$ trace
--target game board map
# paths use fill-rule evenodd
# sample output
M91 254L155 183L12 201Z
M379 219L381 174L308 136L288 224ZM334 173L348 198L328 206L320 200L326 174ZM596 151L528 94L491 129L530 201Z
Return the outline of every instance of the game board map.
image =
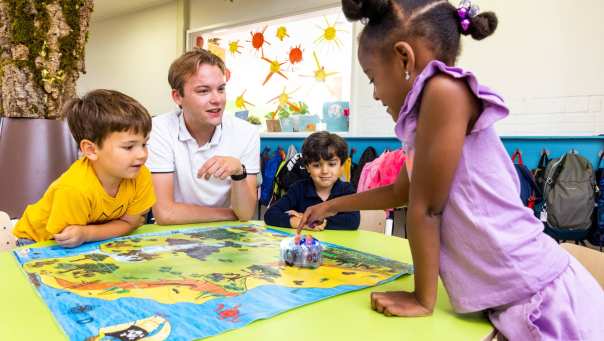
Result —
M133 235L99 242L90 243L71 249L58 246L21 248L13 252L31 282L35 287L70 340L184 340L203 338L244 326L256 320L267 318L294 308L347 292L385 283L412 272L412 266L396 261L329 243L323 243L323 265L315 270L286 266L279 262L279 245L282 239L292 234L258 225L247 224L220 227L190 228Z

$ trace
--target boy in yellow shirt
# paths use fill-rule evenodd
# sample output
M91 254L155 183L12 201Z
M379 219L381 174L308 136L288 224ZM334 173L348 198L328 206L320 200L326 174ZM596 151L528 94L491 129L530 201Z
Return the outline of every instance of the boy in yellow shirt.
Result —
M133 98L113 90L94 90L81 98L72 100L63 107L63 117L67 118L70 130L80 149L82 157L71 165L69 169L50 185L43 197L36 203L28 206L12 232L18 239L18 246L53 239L63 247L76 247L85 242L103 240L128 234L144 223L144 216L156 201L149 170L144 165L147 158L147 141L151 126L151 117L145 108Z

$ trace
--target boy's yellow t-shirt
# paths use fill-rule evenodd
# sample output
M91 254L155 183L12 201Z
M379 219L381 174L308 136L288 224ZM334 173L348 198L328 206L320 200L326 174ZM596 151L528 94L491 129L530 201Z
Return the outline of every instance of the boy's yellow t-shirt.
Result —
M15 226L13 233L16 237L32 239L38 242L52 239L54 234L60 233L64 228L70 225L85 225L101 223L117 219L125 215L135 215L143 213L151 207L156 201L151 178L151 174L146 166L142 166L135 179L123 179L115 197L111 197L103 188L89 160L84 157L73 163L67 171L51 184L41 199L34 204L28 205L24 213Z

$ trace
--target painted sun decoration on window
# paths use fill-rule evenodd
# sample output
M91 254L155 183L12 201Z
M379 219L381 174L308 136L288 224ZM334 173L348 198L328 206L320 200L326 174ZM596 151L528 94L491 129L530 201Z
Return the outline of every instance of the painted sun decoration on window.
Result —
M262 125L264 131L279 132L312 131L322 129L333 131L349 131L352 48L352 24L346 21L340 8L333 8L257 23L210 30L194 30L189 32L188 49L205 48L220 56L227 66L227 112L256 124Z

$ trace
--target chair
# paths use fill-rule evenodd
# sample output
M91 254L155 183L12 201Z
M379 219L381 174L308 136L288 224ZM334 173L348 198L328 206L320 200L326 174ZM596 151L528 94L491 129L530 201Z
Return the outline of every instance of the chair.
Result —
M12 233L12 229L13 225L8 214L0 210L0 251L8 251L16 247L16 239Z
M593 250L587 247L582 246L569 243L562 243L561 246L565 249L577 259L594 277L604 290L604 253Z
M386 217L384 210L361 210L360 213L360 220L359 229L362 230L371 231L381 233L385 233Z
M0 123L0 209L4 211L13 219L20 217L23 213L26 206L39 200L52 182L58 178L78 157L78 148L68 129L67 124L64 120L38 119L27 119L0 117Z

